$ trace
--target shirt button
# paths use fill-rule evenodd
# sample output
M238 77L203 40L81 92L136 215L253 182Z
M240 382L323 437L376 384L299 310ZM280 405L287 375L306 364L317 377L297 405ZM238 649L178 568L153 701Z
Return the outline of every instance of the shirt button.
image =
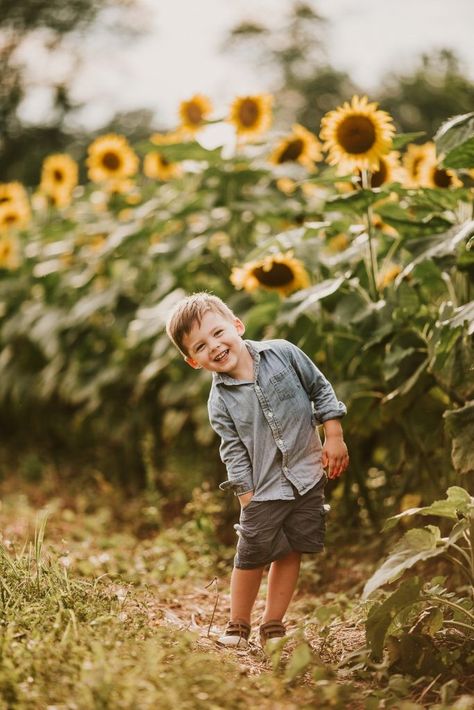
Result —
M278 439L277 442L278 445L281 446L283 445L283 441L282 439Z
M273 414L272 412L268 412L268 416L270 419L273 418Z

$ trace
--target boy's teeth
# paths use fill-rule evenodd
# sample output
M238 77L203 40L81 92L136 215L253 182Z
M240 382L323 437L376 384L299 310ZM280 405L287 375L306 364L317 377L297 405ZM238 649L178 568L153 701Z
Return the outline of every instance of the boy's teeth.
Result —
M228 351L226 350L219 354L216 358L216 360L220 360L225 356Z

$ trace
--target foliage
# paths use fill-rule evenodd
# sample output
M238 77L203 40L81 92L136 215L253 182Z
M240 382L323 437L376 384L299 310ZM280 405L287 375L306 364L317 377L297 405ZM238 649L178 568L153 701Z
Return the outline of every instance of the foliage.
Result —
M446 499L437 501L428 506L409 509L389 519L388 523L393 524L398 520L417 515L442 518L450 521L452 526L443 537L439 526L416 527L407 531L381 566L366 583L363 594L367 597L380 587L392 582L421 561L439 557L445 558L453 567L453 575L448 583L446 576L423 582L419 576L409 576L381 602L377 601L370 607L366 621L367 643L376 660L380 660L385 649L387 666L412 675L459 675L468 671L474 659L474 499L462 487L450 487ZM459 573L461 578L456 591L452 591L453 581Z

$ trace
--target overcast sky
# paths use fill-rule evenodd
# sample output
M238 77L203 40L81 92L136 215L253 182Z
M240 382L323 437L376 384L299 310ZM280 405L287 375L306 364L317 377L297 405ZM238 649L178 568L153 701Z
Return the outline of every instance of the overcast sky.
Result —
M241 54L220 52L226 33L244 18L265 24L281 22L292 5L291 0L140 0L146 11L147 36L131 41L116 41L99 34L91 33L84 46L86 60L83 69L75 73L74 94L77 99L88 103L80 120L89 128L97 127L106 121L118 110L151 108L160 124L171 128L176 124L178 102L197 92L208 94L217 106L223 108L238 94L272 90L273 77L247 61ZM349 72L355 81L369 92L387 71L409 71L420 53L443 47L456 49L464 65L466 74L474 80L474 0L324 0L308 0L314 9L328 19L326 41L329 59L333 65ZM49 76L72 70L67 58L49 64L37 46L35 61L38 73L47 71ZM24 105L25 116L47 110L47 96L38 91Z

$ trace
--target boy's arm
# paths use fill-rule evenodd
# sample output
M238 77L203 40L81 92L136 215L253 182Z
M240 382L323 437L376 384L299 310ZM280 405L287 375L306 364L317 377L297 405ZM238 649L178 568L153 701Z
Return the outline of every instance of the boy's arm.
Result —
M291 363L302 384L309 398L314 403L315 416L318 423L322 425L326 421L343 417L347 412L346 408L343 402L338 401L332 386L323 374L305 353L296 346L290 343L286 343L290 346L289 354Z
M349 457L347 447L344 441L342 427L339 419L330 419L323 422L325 437L322 453L322 463L323 467L327 468L328 478L332 479L340 476L348 466L349 462Z
M290 343L291 348L290 355L292 364L303 386L314 406L316 419L324 427L325 437L322 454L322 465L327 469L329 478L336 478L342 474L349 464L348 450L343 437L343 432L340 420L346 413L346 406L338 400L330 383L305 353Z
M218 486L223 490L231 487L234 493L244 505L247 501L246 494L253 493L253 486L252 467L248 451L237 433L234 423L227 411L210 402L208 406L210 425L222 440L219 449L221 459L225 465L227 470L228 480Z

